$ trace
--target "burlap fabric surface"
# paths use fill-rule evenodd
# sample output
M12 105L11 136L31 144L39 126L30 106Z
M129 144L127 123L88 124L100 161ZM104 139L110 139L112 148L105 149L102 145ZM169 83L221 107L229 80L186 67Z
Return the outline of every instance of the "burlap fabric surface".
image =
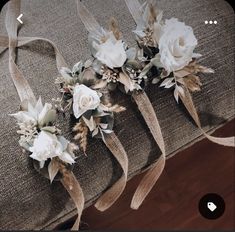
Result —
M0 54L0 117L0 229L35 229L52 228L75 214L75 206L60 183L56 182L50 185L48 180L39 175L32 167L32 161L23 153L18 143L19 137L16 133L17 126L14 120L6 115L16 112L19 108L19 99L8 70L8 50ZM215 70L215 74L201 75L203 84L202 91L193 95L193 99L197 108L203 127L207 131L212 131L230 120L234 117L234 13L231 7L223 0L176 0L160 0L158 5L164 12L165 18L176 17L193 27L195 34L199 41L199 45L196 51L203 54L200 63ZM88 58L90 54L87 43L87 32L78 17L74 0L42 0L38 1L28 0L22 0L22 10L24 23L19 32L19 36L38 36L47 38L55 42L68 64L72 66L77 61ZM155 150L159 150L154 141L136 106L129 96L118 92L112 95L114 101L126 107L127 111L115 117L115 131L127 151L129 158L129 178L147 168L157 159ZM168 157L183 149L201 138L201 132L193 123L183 106L175 102L171 91L156 86L147 87L146 91L153 105L160 123L165 141ZM102 141L95 139L90 141L87 152L88 157L79 152L77 162L74 172L83 187L87 206L94 202L121 174L120 168ZM44 42L37 42L18 49L17 62L24 75L29 82L36 96L41 96L47 102L59 95L53 80L58 76L52 47ZM130 44L134 44L134 37L132 33L135 24L123 1L119 0L91 0L83 2L102 25L106 25L107 20L113 15L117 18L124 36ZM69 117L65 118L61 117L60 120L64 135L71 139ZM7 35L4 24L6 5L0 14L0 35ZM204 20L218 20L217 25L205 25Z

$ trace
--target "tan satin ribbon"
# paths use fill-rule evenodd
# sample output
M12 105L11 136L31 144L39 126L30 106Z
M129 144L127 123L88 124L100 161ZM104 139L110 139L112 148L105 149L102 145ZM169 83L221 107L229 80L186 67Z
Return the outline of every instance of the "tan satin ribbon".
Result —
M59 70L63 67L67 67L67 65L57 46L50 40L45 38L39 37L17 37L17 43L16 47L20 47L28 44L32 42L39 41L43 41L49 43L54 49L55 54L56 58L57 69ZM0 36L0 47L9 47L9 43L6 44L6 40L7 42L9 38L6 36Z
M22 101L31 99L32 101L36 101L35 97L26 79L25 79L15 63L15 61L16 55L15 50L17 43L17 23L16 19L20 13L20 1L16 0L14 0L9 3L8 4L8 8L5 20L5 23L7 31L9 38L9 70L13 81L18 93L21 103Z
M88 32L93 32L97 34L99 34L101 31L102 27L100 25L93 16L88 10L81 2L80 0L75 0L75 2L77 6L77 11L80 18Z
M106 145L115 157L121 166L123 170L123 174L121 178L107 191L99 198L95 205L95 207L101 211L104 211L110 207L119 197L123 191L126 185L128 173L128 158L124 149L121 143L117 137L114 133L109 133L111 134L104 134L105 139L104 141Z
M73 173L73 172L70 171L62 167L60 170L60 171L62 174L63 178L60 180L63 185L70 195L74 202L76 206L78 214L78 216L71 230L79 230L79 226L81 217L85 202L85 200L82 189L79 183Z
M138 209L148 194L149 193L160 176L165 166L166 157L164 140L162 135L160 125L152 105L148 97L144 91L137 91L132 94L132 96L136 103L138 107L138 108L142 115L152 134L162 153L160 157L150 170L148 170L144 177L141 181L132 199L131 206L132 209Z
M125 0L127 6L136 24L138 24L138 23L142 16L141 7L141 5L138 0Z
M17 91L20 98L21 102L29 100L36 100L32 90L29 85L27 81L22 74L18 68L15 62L16 54L15 52L17 44L17 24L16 19L20 13L20 0L12 0L8 3L8 7L6 16L6 20L5 22L9 38L9 67L10 73ZM72 172L66 170L61 168L61 172L63 175L61 182L68 192L73 200L76 206L78 212L78 216L76 221L72 229L73 230L78 230L79 228L80 219L84 206L84 197L83 192L77 180ZM6 42L6 40L1 40L1 42ZM60 65L61 60L57 61Z
M95 205L95 206L98 210L103 211L107 209L116 201L123 191L126 185L127 178L128 172L128 157L121 143L115 135L113 132L112 134L106 135L105 133L105 141L104 141L106 145L112 153L119 163L123 170L123 174L121 178L106 192L100 197ZM88 32L93 32L97 34L100 34L102 28L92 15L90 13L87 9L79 0L75 0L77 7L78 14Z
M209 135L202 129L199 117L198 116L196 109L193 102L192 97L188 89L184 87L184 95L180 94L179 95L184 105L194 120L196 124L204 135L211 141L218 144L226 146L234 147L235 145L235 136L223 138L216 137Z

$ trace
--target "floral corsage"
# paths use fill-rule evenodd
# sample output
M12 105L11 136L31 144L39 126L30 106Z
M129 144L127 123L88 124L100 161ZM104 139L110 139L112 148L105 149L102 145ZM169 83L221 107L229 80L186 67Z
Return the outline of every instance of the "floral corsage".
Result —
M84 63L83 62L79 62L73 66L72 70L67 68L63 67L60 71L61 76L56 79L56 83L60 85L60 91L62 94L62 98L56 100L56 105L57 109L61 112L70 112L78 121L73 129L76 133L74 139L79 140L81 149L82 148L84 152L86 152L87 142L87 135L90 130L92 137L96 137L101 138L105 141L104 134L109 134L113 132L113 122L114 124L113 112L118 113L126 109L118 105L112 105L109 101L107 93L103 94L101 90L95 90L91 88L94 86L97 80L94 74L94 72L91 68L92 62L89 60Z
M56 110L53 109L51 104L47 103L43 106L42 102L40 97L39 99L35 104L28 102L24 108L20 111L16 113L11 115L15 117L20 128L17 132L20 136L19 145L31 153L30 157L38 163L39 171L41 169L45 169L45 165L48 170L48 176L51 182L53 181L59 170L59 164L63 164L67 166L71 165L75 163L75 157L74 152L78 147L74 144L69 142L66 138L61 135L61 132L58 128L55 123L56 119Z

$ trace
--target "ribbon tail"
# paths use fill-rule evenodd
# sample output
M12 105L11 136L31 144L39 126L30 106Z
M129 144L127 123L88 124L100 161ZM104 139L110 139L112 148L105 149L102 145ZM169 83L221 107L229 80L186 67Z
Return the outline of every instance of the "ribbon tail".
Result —
M162 155L157 161L151 169L147 171L147 172L141 181L135 192L134 196L133 196L131 204L131 208L137 210L140 206L146 197L153 187L157 181L161 174L164 169L165 165L165 157Z
M201 131L205 136L207 138L211 141L220 145L226 146L235 147L235 136L222 138L218 137L215 137L208 134L202 129L201 125L200 120L193 102L192 97L188 89L186 88L184 88L184 94L179 94L181 100L189 113Z
M36 99L31 88L30 87L28 82L18 68L15 62L16 55L15 51L17 46L17 23L16 18L18 15L20 11L20 1L18 0L12 0L12 1L8 3L7 13L6 14L5 23L8 35L9 57L9 70L13 81L18 93L21 103L22 101L32 99L30 100L36 101ZM1 38L1 43L3 43L3 45L7 45L6 44L7 39L2 37Z
M73 173L74 172L68 171L63 171L62 173L63 175L63 179L62 177L61 182L73 200L76 206L78 215L76 220L71 230L79 230L79 226L82 213L84 206L85 201L82 189L79 183Z
M79 1L81 0L75 0L75 1L77 5L77 10L81 20L85 27L88 32L93 33L97 33L99 35L101 31L101 27L102 28L99 23L98 23L94 17L88 10L84 5L84 4Z
M151 169L147 171L147 172L137 188L137 189L134 194L131 204L131 208L134 209L138 209L159 178L165 166L166 155L165 154L165 147L164 140L162 135L161 130L157 117L150 101L148 97L144 91L140 91L142 92L134 92L133 95L132 95L139 109L155 140L161 150L162 154L160 157Z
M136 24L138 24L139 21L142 15L141 12L141 5L138 0L125 0L127 6Z
M119 197L122 193L126 185L128 172L128 158L126 153L121 143L117 137L114 133L109 133L111 134L104 134L105 139L104 140L104 141L106 145L115 157L119 163L123 170L123 174L121 178L109 189L99 198L95 205L96 208L101 211L104 211L114 204L115 202Z

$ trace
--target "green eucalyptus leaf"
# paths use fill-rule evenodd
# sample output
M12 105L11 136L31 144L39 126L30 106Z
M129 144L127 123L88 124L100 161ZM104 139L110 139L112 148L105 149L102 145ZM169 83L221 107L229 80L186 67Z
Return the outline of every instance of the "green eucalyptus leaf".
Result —
M65 67L63 67L60 69L60 73L62 76L62 80L66 83L71 83L73 80L72 74L71 70Z
M138 70L142 68L141 64L139 64L141 63L135 60L128 60L125 65L125 67L129 67L135 70Z
M84 66L85 68L89 68L92 64L93 63L92 60L88 59L89 60L85 61Z
M91 116L95 113L93 112L96 112L96 110L89 110L85 112L82 116L86 118L88 120L90 120Z

